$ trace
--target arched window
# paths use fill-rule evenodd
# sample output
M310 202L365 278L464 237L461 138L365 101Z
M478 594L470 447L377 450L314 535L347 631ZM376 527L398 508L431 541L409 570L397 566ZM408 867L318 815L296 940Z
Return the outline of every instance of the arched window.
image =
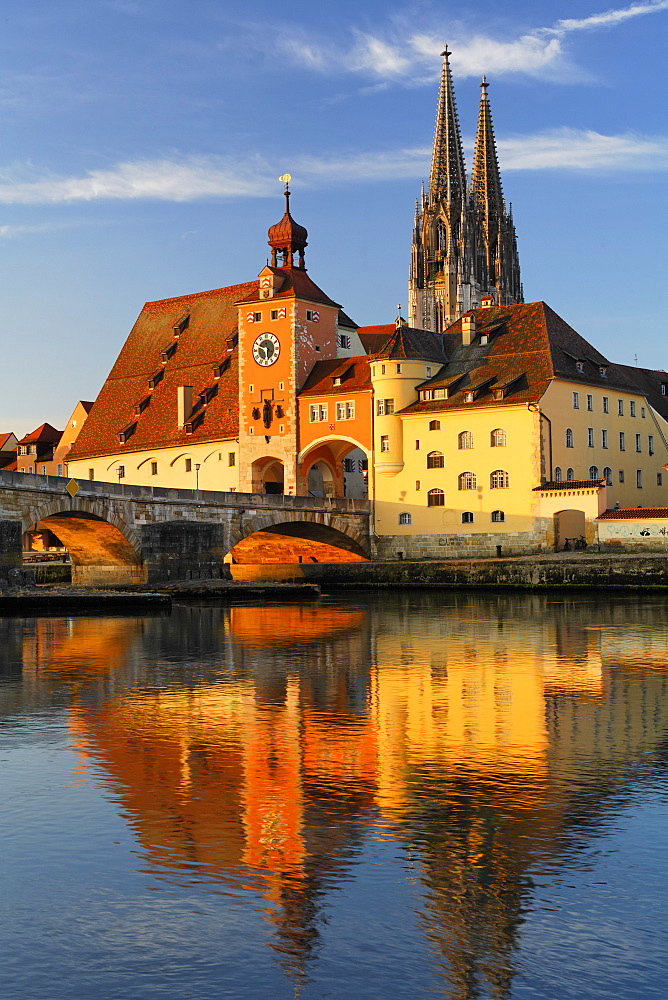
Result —
M574 479L574 471L572 468L568 468L567 471L567 481L573 481Z
M490 445L493 447L503 447L507 445L506 433L505 429L497 428L492 430L490 436Z
M509 488L509 476L507 472L503 470L495 470L490 476L490 488L495 489Z
M431 431L435 431L440 430L441 427L440 420L431 420L429 423L429 430Z
M412 514L405 512L404 513L400 513L399 518L399 525L412 525Z
M557 482L561 482L562 480L562 471L561 467L557 466L554 470L554 481Z
M500 510L494 510L491 515L491 521L495 523L505 522L505 515L504 511Z
M468 431L461 431L458 436L458 449L473 449L473 436L472 432Z
M474 516L473 512L467 512L462 512L461 520L463 524L469 524L474 522Z
M475 472L464 472L458 476L458 490L469 490L476 489L477 484Z
M444 506L445 498L444 490L439 489L433 489L428 491L427 496L427 504L429 507Z
M606 485L611 486L613 485L612 473L612 469L609 467L604 467L602 474L606 481Z
M571 428L567 428L565 434L565 443L567 448L574 448L574 439L573 432Z
M438 451L433 451L428 453L427 458L427 468L430 469L444 468L444 456L442 452Z
M598 466L592 465L589 469L589 478L593 480L599 478L598 471Z

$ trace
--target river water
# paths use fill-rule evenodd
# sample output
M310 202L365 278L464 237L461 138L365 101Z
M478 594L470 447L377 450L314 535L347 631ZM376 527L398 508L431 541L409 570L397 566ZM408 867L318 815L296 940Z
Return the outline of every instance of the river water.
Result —
M222 997L321 1000L448 998L664 1000L667 994L668 600L661 596L540 596L413 592L323 598L314 603L259 606L175 606L170 615L0 618L0 765L2 770L0 938L2 995L15 1000L215 1000Z

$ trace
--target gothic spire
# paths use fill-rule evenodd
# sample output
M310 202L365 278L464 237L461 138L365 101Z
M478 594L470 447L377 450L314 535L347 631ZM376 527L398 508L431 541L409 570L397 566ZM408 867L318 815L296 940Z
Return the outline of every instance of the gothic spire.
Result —
M465 199L466 193L466 174L452 78L449 62L450 53L446 45L442 54L443 60L434 136L434 141L429 189L429 200L431 204L441 200L450 203Z
M471 186L477 215L484 228L488 230L496 228L499 220L505 216L505 211L495 139L487 90L489 86L484 75L480 84L481 94L477 130L475 145Z

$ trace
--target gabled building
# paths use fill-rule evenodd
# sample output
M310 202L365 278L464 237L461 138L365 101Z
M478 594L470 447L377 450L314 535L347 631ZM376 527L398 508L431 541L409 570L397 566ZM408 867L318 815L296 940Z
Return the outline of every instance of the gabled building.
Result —
M15 468L16 458L16 447L18 444L18 440L16 436L13 432L0 432L0 469L4 469Z
M48 423L44 423L35 430L18 441L16 447L16 471L44 475L56 475L56 465L54 461L54 454L62 436L63 432L58 430Z

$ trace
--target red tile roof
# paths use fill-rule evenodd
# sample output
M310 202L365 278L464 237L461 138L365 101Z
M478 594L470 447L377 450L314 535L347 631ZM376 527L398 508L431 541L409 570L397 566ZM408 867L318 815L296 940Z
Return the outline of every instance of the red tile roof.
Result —
M237 350L228 350L228 342L237 332L237 302L258 292L256 281L205 292L146 303L68 456L69 462L98 456L155 449L234 437L238 435L238 387ZM214 393L207 404L198 408L203 417L191 434L177 427L177 386L192 385L194 402L207 389ZM225 361L229 365L218 380L214 379L213 368ZM124 444L119 443L120 430L134 428ZM163 373L154 388L149 389L149 378L156 373ZM162 357L167 349L176 346L175 350L163 364ZM184 327L177 340L174 336L174 328L181 323ZM140 413L135 412L138 405L148 399L148 403Z
M589 489L598 488L606 484L606 480L602 478L601 479L579 480L569 480L557 482L547 482L533 488L534 492L538 491L542 492L561 491L567 490L589 488Z
M359 327L357 331L365 351L369 355L373 355L383 347L394 331L395 325L391 323L377 326L371 326Z
M291 297L297 297L308 300L331 305L340 308L339 304L335 302L315 284L305 270L298 268L284 268L269 267L269 270L283 279L283 283L278 292L274 294L273 299ZM253 292L246 292L240 302L257 301L259 297L259 285L257 281L253 283L255 287Z
M317 362L311 371L301 391L299 396L307 396L348 393L366 391L371 391L372 387L370 376L369 358L365 356L352 357L324 360ZM333 378L342 378L341 385L334 385Z
M394 327L386 342L373 355L374 360L417 360L432 361L443 366L447 361L444 339L443 335L423 330L419 330L405 326Z
M48 423L44 423L35 430L21 439L18 444L28 444L35 443L54 444L58 442L62 436L63 432L56 429Z
M2 451L4 447L10 438L14 436L12 432L8 432L4 433L0 433L0 451Z
M599 515L597 520L606 520L629 519L635 520L642 519L668 519L668 507L648 508L637 507L635 508L622 508L610 509Z

